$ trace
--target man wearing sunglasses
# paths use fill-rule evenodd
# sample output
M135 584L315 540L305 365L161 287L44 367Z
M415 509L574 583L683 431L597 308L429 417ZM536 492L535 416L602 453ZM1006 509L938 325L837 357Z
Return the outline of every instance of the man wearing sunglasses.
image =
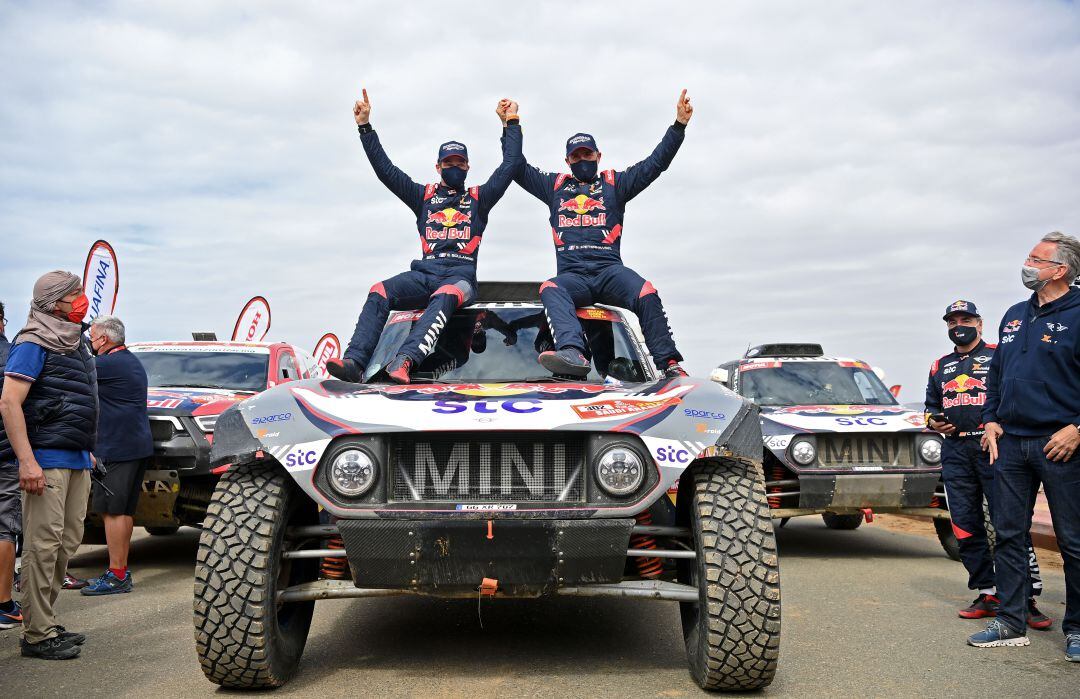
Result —
M1080 663L1080 290L1070 286L1080 273L1080 242L1075 237L1056 232L1047 235L1032 249L1021 271L1021 281L1033 294L1007 311L999 328L999 345L989 371L983 416L985 433L982 440L995 470L993 523L997 534L995 557L999 610L986 630L968 638L968 644L978 647L1023 646L1030 644L1024 630L1028 598L1028 557L1026 541L1033 515L1031 494L1042 482L1051 513L1066 579L1066 612L1061 626L1066 638L1066 660Z

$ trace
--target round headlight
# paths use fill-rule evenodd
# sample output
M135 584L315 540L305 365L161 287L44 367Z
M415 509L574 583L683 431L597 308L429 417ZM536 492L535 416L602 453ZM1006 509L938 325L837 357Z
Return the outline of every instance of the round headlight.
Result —
M930 438L923 441L920 446L920 454L923 460L931 464L938 464L941 460L941 440Z
M358 497L369 491L376 479L377 469L374 459L365 451L357 449L347 449L335 456L330 466L329 481L333 489L341 495L348 497Z
M816 449L813 443L808 440L796 440L792 446L790 451L791 457L796 463L805 466L810 464L816 460Z
M614 496L625 496L637 490L644 480L645 473L643 463L640 456L633 450L622 447L613 447L602 453L596 465L596 473L598 482L605 491Z

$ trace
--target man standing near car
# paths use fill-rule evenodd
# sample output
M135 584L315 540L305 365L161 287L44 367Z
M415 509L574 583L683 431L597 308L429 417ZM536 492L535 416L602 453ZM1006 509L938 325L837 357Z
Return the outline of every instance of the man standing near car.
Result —
M17 542L22 530L21 499L19 489L18 468L4 429L0 420L0 630L21 626L23 618L19 605L11 597L13 584ZM5 334L5 305L0 302L0 393L3 386L3 372L7 359L10 345Z
M91 596L132 592L133 580L127 564L135 512L138 504L144 473L153 450L147 407L147 375L141 363L125 346L126 334L124 325L118 317L102 314L92 321L90 329L90 347L96 358L100 407L96 457L103 462L106 472L103 481L94 484L92 492L92 510L102 515L109 555L109 567L100 577L89 580L80 594Z
M974 619L996 616L999 602L995 585L994 564L986 532L983 502L993 511L993 470L987 453L981 448L980 439L983 434L982 413L986 398L986 381L997 345L986 344L982 337L982 320L975 303L959 299L947 307L943 316L954 351L936 360L931 367L925 402L928 425L945 437L942 452L942 472L953 530L958 542L961 559L969 575L968 588L979 592L972 605L958 611L961 618ZM1034 597L1042 593L1042 582L1030 535L1027 540L1030 584L1027 623L1033 629L1048 629L1053 621L1037 608Z
M1064 568L1066 588L1066 610L1062 623L1067 661L1080 662L1080 290L1069 285L1080 273L1080 240L1058 232L1048 234L1031 250L1020 273L1023 284L1033 292L1030 298L1011 307L1004 315L999 330L999 348L990 369L983 419L985 424L984 442L995 470L993 523L996 531L995 555L999 611L986 630L968 638L968 644L979 647L1022 646L1030 644L1024 630L1027 589L1027 537L1034 513L1031 494L1041 480L1047 499Z
M652 283L622 263L620 248L625 205L643 191L667 169L681 146L693 109L684 89L677 102L675 122L667 129L660 143L647 158L623 171L608 170L597 172L601 154L592 135L581 133L571 136L566 143L566 162L572 174L547 173L525 163L514 180L548 207L550 225L556 251L557 275L540 285L540 293L556 348L540 353L539 362L548 370L558 375L587 376L591 364L585 356L587 342L575 309L597 302L628 308L638 316L647 347L657 368L669 377L686 376L659 294Z
M66 271L53 271L36 280L28 322L17 335L9 353L0 403L3 424L18 463L23 498L24 552L22 565L24 634L21 644L21 655L46 659L67 659L77 657L85 637L58 624L54 610L68 562L81 542L90 487L91 454L96 438L98 407L96 373L92 356L82 337L82 322L89 305L79 277Z

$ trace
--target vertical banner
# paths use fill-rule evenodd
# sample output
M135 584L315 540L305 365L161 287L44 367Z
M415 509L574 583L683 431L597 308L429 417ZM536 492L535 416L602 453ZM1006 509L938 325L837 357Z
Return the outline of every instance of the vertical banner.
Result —
M325 372L327 361L334 358L340 358L341 354L341 346L340 341L334 333L326 333L317 343L313 354L316 361L320 368Z
M89 308L84 321L88 323L100 315L110 315L114 312L117 299L119 282L117 257L113 248L106 240L96 240L91 247L86 260L83 277L83 290L89 301Z
M269 304L263 296L255 296L246 303L236 322L232 336L232 341L260 342L265 338L270 328L271 320Z

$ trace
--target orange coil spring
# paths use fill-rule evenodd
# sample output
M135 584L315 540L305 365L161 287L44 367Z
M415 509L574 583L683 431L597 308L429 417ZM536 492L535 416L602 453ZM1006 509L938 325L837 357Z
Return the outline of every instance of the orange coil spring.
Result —
M325 558L321 559L321 573L324 578L337 580L350 578L350 571L347 558L343 557L336 557L334 558ZM341 536L333 536L325 541L327 549L343 550L345 548Z
M777 481L785 479L787 475L786 469L781 464L773 464L771 471L771 479ZM781 498L777 496L770 496L766 498L771 509L779 509L781 506ZM768 490L769 493L778 493L782 492L781 486L771 486Z
M663 566L660 558L635 557L634 562L641 577L654 578L662 574ZM656 540L651 536L639 534L633 534L630 539L630 547L637 549L657 549ZM637 523L643 525L652 525L651 513L645 511L636 515Z
M935 508L941 507L940 506L940 502L939 497L935 496L931 498L930 507Z

